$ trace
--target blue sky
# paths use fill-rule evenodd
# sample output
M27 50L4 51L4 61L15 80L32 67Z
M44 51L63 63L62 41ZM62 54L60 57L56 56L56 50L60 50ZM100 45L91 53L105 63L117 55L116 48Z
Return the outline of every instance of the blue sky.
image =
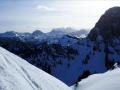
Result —
M109 8L115 6L120 6L120 1L118 0L0 0L0 32L10 31L27 32L31 32L37 29L39 29L43 31L43 32L47 32L51 30L52 28L65 27L72 27L78 29L86 28L87 29L91 29L95 24L103 13Z

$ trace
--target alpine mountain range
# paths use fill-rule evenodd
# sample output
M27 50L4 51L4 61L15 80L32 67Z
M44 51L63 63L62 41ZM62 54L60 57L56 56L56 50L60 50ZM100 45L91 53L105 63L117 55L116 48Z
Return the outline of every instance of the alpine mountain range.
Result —
M62 81L66 84L70 86L80 81L84 78L86 78L90 75L99 73L103 73L114 68L114 64L117 63L119 66L120 62L120 7L114 7L109 9L103 14L90 32L87 32L89 31L84 29L80 30L75 30L71 28L57 28L48 33L44 33L39 30L37 30L32 33L23 33L11 31L11 32L0 33L0 46L15 54L24 59L31 64L44 71L48 73Z

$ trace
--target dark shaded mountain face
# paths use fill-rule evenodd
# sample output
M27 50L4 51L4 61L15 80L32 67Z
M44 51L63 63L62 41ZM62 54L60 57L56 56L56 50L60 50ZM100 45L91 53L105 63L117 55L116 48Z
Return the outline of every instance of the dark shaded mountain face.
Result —
M39 30L35 30L32 34L34 36L39 36L45 34Z
M120 34L120 7L114 7L112 8L111 8L105 12L105 15L104 13L96 24L95 26L91 31L89 35L89 37L93 40L95 40L99 34L100 35L103 37L104 41L110 41L111 39L118 38Z
M107 69L107 70L112 68L114 64L115 63L119 63L120 61L120 7L114 7L112 8L111 8L104 13L100 18L98 22L97 22L95 26L90 32L91 33L89 33L87 38L91 40L93 43L94 41L94 45L96 48L97 49L101 51L103 47L104 49L104 57L105 65Z
M61 64L62 64L62 58L67 59L65 60L70 60L71 58L71 60L78 54L77 50L76 50L72 48L67 46L63 46L60 44L49 44L46 42L38 43L35 41L24 42L19 39L1 38L0 39L0 46L1 46L14 53L25 59L30 63L38 67L51 74L51 70L53 67L54 69L56 65Z
M114 68L114 64L116 63L120 64L120 35L119 31L120 25L120 8L118 7L114 7L106 11L102 16L96 24L94 28L90 31L89 35L85 38L78 38L75 33L66 35L60 38L53 37L55 38L50 38L46 41L37 40L41 37L35 39L31 38L28 40L23 41L22 39L18 37L16 38L0 37L0 46L1 46L14 53L25 59L29 62L37 67L42 69L47 72L66 83L67 85L71 85L79 81L84 78L88 77L91 74L98 73L102 73ZM58 42L54 41L53 40L58 40L56 41ZM77 36L79 36L78 34L77 32Z

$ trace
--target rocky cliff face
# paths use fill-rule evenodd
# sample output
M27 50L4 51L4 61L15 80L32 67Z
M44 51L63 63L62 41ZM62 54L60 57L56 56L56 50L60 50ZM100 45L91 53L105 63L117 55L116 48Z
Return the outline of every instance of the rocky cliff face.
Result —
M94 40L99 36L97 35L101 35L103 37L104 41L105 41L109 42L111 39L118 38L120 35L120 7L115 7L111 8L104 13L96 24L95 26L91 31L88 36L89 38L90 36L90 39Z

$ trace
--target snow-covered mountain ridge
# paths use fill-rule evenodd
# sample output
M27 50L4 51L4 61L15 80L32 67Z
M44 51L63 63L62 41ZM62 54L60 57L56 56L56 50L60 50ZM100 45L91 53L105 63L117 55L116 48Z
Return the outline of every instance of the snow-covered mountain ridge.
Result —
M15 55L0 47L0 90L72 90L69 87L60 81L56 79L52 76L48 75L48 74L32 65L31 65L27 62L19 57Z
M37 30L36 30L32 33L24 33L12 31L9 31L4 33L0 33L0 37L5 38L11 38L20 39L20 40L25 42L28 41L36 41L40 42L44 41L51 42L55 42L59 39L63 37L65 35L78 36L78 32L79 32L79 37L80 37L84 36L82 35L87 36L88 32L87 30L82 30L78 31L80 30L77 31L77 30L70 28L57 28L53 29L51 32L45 33L41 32L43 31Z

